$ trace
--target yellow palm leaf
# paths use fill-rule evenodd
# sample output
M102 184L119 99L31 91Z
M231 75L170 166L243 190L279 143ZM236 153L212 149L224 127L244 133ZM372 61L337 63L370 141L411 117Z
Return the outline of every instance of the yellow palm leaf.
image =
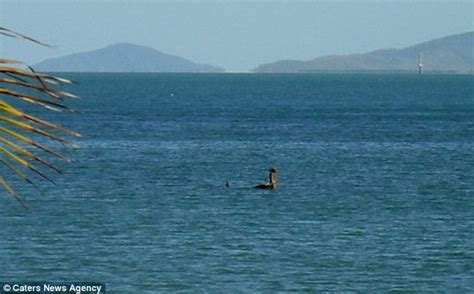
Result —
M69 158L45 144L40 144L27 133L38 135L66 145L75 145L60 134L80 137L79 133L25 112L9 102L15 100L33 104L52 110L61 111L76 111L65 104L64 98L79 98L75 95L55 88L50 85L71 84L70 80L34 71L31 67L25 65L20 61L9 58L0 58L0 163L10 171L0 176L0 185L25 207L26 205L5 178L11 174L31 184L33 183L28 174L29 173L35 174L42 178L54 183L41 169L47 168L61 174L60 169L34 152L33 148L69 162ZM49 45L8 29L0 27L0 35L27 40L45 46Z

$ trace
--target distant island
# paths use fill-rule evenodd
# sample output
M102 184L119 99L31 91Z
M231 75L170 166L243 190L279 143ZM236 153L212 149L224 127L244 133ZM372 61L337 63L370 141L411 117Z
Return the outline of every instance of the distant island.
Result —
M418 66L420 55L423 66L423 71L427 73L455 73L474 74L474 31L461 34L453 35L425 42L402 49L382 49L362 54L332 55L320 57L308 61L290 60L284 60L260 65L252 71L259 73L306 73L329 72L343 73L358 72L393 72L408 73L418 71ZM181 57L164 53L152 48L126 43L119 43L99 49L45 60L35 65L35 69L48 72L162 72L217 73L224 72L223 68L205 64L196 63Z
M261 65L253 70L257 73L294 73L317 72L414 72L418 71L418 62L420 53L422 57L423 71L434 73L438 72L443 73L461 73L474 74L474 32L468 32L437 39L422 43L402 49L384 49L362 54L336 55L324 56L307 61L289 60L284 60Z
M41 71L54 72L223 72L224 69L210 65L195 63L182 57L166 54L152 48L126 43L120 43L96 50L69 55L61 57L48 59L34 65L34 68Z

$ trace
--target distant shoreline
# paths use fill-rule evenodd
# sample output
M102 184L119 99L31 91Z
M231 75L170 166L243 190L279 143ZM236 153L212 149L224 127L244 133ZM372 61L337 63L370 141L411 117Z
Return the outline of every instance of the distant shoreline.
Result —
M245 69L245 73L332 73L343 74L366 73L395 73L418 74L418 66L422 66L424 74L474 74L474 57L472 49L474 41L474 31L431 40L401 49L381 49L365 53L359 53L340 55L327 55L308 60L295 60L287 59L258 65L255 69ZM198 63L182 57L165 53L149 47L128 43L117 43L99 49L48 59L33 65L36 70L50 72L108 72L173 73L233 73L219 66Z

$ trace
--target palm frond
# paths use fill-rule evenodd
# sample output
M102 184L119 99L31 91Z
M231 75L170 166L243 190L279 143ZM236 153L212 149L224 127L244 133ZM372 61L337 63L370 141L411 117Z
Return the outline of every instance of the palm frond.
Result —
M52 46L34 39L25 35L19 33L3 27L0 27L0 34L10 37L14 38L18 38L27 40L47 47L52 47Z
M10 172L0 177L0 185L16 199L23 207L27 206L4 177L12 174L29 184L34 184L28 173L35 175L50 182L55 183L42 169L50 170L61 174L61 170L49 161L38 155L37 152L48 154L68 162L68 157L48 146L44 143L40 143L32 137L39 136L69 146L75 146L74 143L64 138L63 135L78 137L82 136L73 130L40 118L21 110L17 105L23 103L28 103L56 111L66 111L75 112L76 110L66 105L65 98L79 98L78 96L56 88L62 84L72 84L70 80L48 74L36 72L33 68L15 59L7 58L0 58L0 162ZM27 40L45 46L52 46L6 28L0 27L0 35Z

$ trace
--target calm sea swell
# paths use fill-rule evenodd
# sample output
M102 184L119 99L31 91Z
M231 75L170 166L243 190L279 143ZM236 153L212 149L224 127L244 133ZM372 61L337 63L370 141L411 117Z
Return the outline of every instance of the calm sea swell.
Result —
M472 76L350 75L268 75L108 74L65 74L79 82L72 90L84 98L74 104L85 112L81 115L44 114L80 131L85 137L78 142L82 148L67 151L75 161L63 166L67 176L57 179L57 187L40 182L38 191L27 186L19 189L31 208L27 213L5 193L1 207L0 280L100 281L106 283L110 293L202 292L347 291L404 291L467 292L473 289L474 229L474 81ZM270 164L279 168L279 188L274 191L257 191L250 188L266 178ZM229 180L230 190L222 187Z

